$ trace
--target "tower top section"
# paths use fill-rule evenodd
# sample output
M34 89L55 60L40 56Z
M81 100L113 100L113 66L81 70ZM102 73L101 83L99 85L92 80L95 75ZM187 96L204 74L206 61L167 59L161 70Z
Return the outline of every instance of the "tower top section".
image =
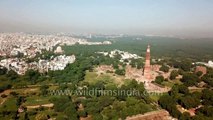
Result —
M150 52L150 45L148 45L147 48L147 52Z

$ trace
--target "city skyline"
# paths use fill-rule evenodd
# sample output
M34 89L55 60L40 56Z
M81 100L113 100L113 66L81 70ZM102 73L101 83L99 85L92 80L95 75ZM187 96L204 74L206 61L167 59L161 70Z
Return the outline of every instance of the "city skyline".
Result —
M49 33L54 32L81 33L88 33L94 34L98 33L107 34L132 34L155 35L162 35L184 37L213 37L213 14L213 1L209 0L196 0L198 1L190 0L186 1L180 0L137 0L133 1L127 0L109 0L105 1L95 0L86 1L80 0L48 0L44 1L40 0L33 1L23 0L19 1L11 0L4 1L0 0L0 32L45 32Z

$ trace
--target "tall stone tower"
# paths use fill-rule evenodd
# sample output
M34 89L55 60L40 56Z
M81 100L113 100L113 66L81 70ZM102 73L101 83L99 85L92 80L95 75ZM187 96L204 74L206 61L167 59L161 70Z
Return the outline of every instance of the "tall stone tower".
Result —
M150 58L150 45L148 45L146 53L146 57L144 69L144 77L148 80L152 79L151 78L151 71Z

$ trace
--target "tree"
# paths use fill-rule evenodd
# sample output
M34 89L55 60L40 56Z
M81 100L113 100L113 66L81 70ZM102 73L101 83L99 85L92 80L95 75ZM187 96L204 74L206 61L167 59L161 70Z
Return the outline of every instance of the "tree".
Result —
M144 60L142 59L131 59L130 65L132 66L130 67L137 67L135 68L140 69L144 67Z
M105 106L106 107L112 104L114 100L114 98L107 96L100 96L98 99L98 103L102 106L100 106L102 110Z
M72 101L70 97L65 96L58 98L59 97L52 98L51 97L50 102L54 103L54 110L57 112L63 112L67 117L68 118L70 119L68 120L78 120L78 116L76 108L77 108L76 106Z
M25 78L26 80L30 80L32 84L35 84L38 79L39 79L40 75L41 74L37 71L33 70L28 70L25 74Z
M196 71L196 75L199 77L200 77L204 74L203 73L202 71L198 71L197 73Z
M185 73L186 72L181 69L179 69L178 72L178 74L182 75L185 74Z
M82 80L84 80L84 75L85 77L86 70L91 70L93 65L93 60L95 60L91 57L77 57L76 60L77 58L76 62L72 63L73 64L68 64L64 70L60 71L61 70L55 71L50 71L48 74L51 78L53 80L56 82L63 83L68 82L77 83Z
M176 85L178 84L174 85L170 91L169 90L169 95L176 101L178 101L182 95L183 93L184 95L189 93L189 92L188 88L184 85Z
M24 113L24 120L29 120L28 113L26 113L28 112Z
M76 110L73 104L69 104L69 105L64 111L64 113L68 116L69 120L78 120L78 115Z
M71 101L69 97L65 96L63 96L59 98L55 98L55 97L50 99L50 103L51 101L54 105L54 110L57 112L63 112L68 106Z
M83 117L87 117L87 114L85 110L81 110L77 112L78 114L78 116Z
M173 97L173 98L177 98L179 92L179 88L177 84L175 84L169 92L169 95Z
M7 73L7 77L11 80L15 80L19 77L17 73L15 71L11 70Z
M187 60L184 60L183 62L182 60L179 67L183 70L186 71L190 71L192 64L192 62Z
M177 70L173 70L170 75L170 79L173 80L178 76L178 71Z
M183 85L179 85L178 88L179 86L179 93L186 94L190 93L189 92L189 90L187 86Z
M60 84L59 87L60 90L66 90L68 87L68 85L66 84Z
M125 75L125 69L116 69L115 73L118 75Z
M193 116L192 120L212 120L210 119L209 119L205 116L201 114Z
M208 84L208 85L212 87L213 85L213 71L212 73L210 69L207 74L203 75L201 78L201 80Z
M202 96L204 106L205 105L213 105L213 90L205 89L202 91Z
M190 94L193 98L201 100L202 94L202 92L201 92L195 91L197 92L194 92Z
M96 82L94 86L96 90L97 89L100 90L104 90L105 88L104 82L103 81L100 81Z
M190 115L188 112L184 112L180 117L179 120L191 120Z
M126 99L126 103L127 107L132 106L133 106L139 103L139 99L138 101L137 99L133 97L129 97Z
M95 114L92 116L93 120L103 120L103 116L100 114Z
M7 73L7 69L5 67L1 67L0 65L0 75L5 75Z
M198 76L192 73L185 73L183 76L182 80L181 78L181 82L182 82L187 86L192 86L197 85L197 84L200 80Z
M127 86L126 85L127 89L136 88L137 90L138 86L138 82L135 80L131 80Z
M200 110L199 108L197 112L204 114L204 115L209 117L213 117L213 106L203 106L205 107L201 107Z
M16 101L17 101L16 104L18 106L19 106L24 102L26 101L24 97L23 96L19 96Z
M164 95L160 97L159 101L158 101L160 106L165 109L168 110L171 115L176 118L179 118L181 114L180 111L177 110L176 104L175 100L170 96L168 95Z
M158 84L162 84L163 80L164 82L164 77L162 76L157 76L155 80L156 83Z
M16 57L21 58L25 57L24 56L24 53L18 52L18 55L17 53Z
M192 65L191 61L185 60L181 61L174 61L173 63L173 67L182 69L184 71L190 71L191 65Z
M7 83L3 85L0 85L0 92L2 92L7 89L9 89L13 86L12 85Z
M41 95L45 96L43 95L47 95L49 86L45 85L43 85L40 87Z
M160 67L160 71L167 72L169 72L169 67L165 65L163 65Z
M191 96L188 95L183 97L180 99L180 104L185 108L189 109L190 108L194 108L198 106L199 104L200 106L200 102L199 99L196 99Z
M158 102L160 103L158 104L162 106L161 107L165 109L169 107L168 106L176 105L176 103L172 97L168 95L165 95L161 96ZM168 101L169 101L169 102L168 103Z

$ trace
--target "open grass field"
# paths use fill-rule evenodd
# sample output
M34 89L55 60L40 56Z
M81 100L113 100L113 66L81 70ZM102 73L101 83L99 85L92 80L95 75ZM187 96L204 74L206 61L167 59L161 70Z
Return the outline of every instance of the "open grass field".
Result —
M49 100L51 97L47 96L49 97L39 96L29 96L31 97L27 97L26 100L26 101L23 105L27 106L40 105L45 104L49 104L50 103Z
M168 87L173 87L173 85L178 84L179 84L179 85L183 83L178 79L175 80L163 81L162 84Z
M116 81L109 75L111 74L99 74L99 75L95 73L97 72L91 72L87 71L86 73L85 80L83 81L90 83L90 84L94 84L100 81L104 82L105 83L113 83Z
M159 102L157 101L161 98L160 97L166 94L169 94L167 93L153 93L155 94L150 94L149 97L155 102Z
M97 79L98 75L94 72L92 72L86 71L85 80L84 81L89 83L93 83L93 84L97 82Z
M116 75L112 73L108 73L100 74L99 75L95 72L91 72L87 71L86 74L84 82L87 82L91 84L94 84L98 82L103 82L107 84L108 85L115 85L119 86L125 83L125 77L123 76Z

